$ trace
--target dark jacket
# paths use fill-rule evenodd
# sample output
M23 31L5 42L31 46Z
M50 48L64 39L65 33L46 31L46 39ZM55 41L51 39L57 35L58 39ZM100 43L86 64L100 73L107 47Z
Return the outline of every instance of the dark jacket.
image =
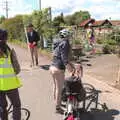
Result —
M29 43L37 42L36 43L41 39L40 38L38 34L34 29L31 37L31 33L29 31L27 34ZM38 44L36 44L36 45L37 45Z
M58 46L54 49L53 54L53 58L52 65L53 65L60 69L65 69L65 67L68 63L69 62L69 58L70 44L68 39L65 39L61 40L61 41Z

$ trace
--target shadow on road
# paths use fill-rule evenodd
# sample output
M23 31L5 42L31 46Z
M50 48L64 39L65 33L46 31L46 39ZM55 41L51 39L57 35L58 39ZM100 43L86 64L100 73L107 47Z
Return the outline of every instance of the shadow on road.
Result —
M118 115L119 113L119 111L117 110L112 109L105 112L105 111L98 110L94 110L90 112L82 113L81 112L80 119L81 120L115 120L115 115Z
M40 65L40 68L44 70L49 70L50 65Z

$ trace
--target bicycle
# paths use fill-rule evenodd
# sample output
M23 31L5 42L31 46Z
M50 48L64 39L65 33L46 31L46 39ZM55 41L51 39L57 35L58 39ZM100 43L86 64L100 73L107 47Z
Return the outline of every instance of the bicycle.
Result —
M83 108L87 111L91 111L91 109L102 109L103 111L107 111L108 109L107 105L106 104L106 103L101 104L101 102L100 104L98 99L99 97L99 93L101 93L101 91L100 90L96 90L94 86L90 84L86 83L83 83L83 86L86 92L86 96L83 101ZM93 108L93 103L95 105Z
M25 108L21 108L21 120L29 120L30 116L30 111L29 110ZM12 105L10 105L7 110L8 112L8 120L12 120L12 114L13 110L12 109Z
M98 102L99 93L102 91L100 91L95 89L93 85L92 87L92 85L87 83L83 83L83 87L85 90L86 94L83 100L81 101L78 101L77 96L81 95L78 93L74 93L68 92L66 93L67 97L66 107L66 111L64 113L64 118L62 119L67 120L80 120L80 114L81 110L83 111L81 112L88 112L92 110L100 110L107 111L108 109L107 105L106 104L106 103L101 104L101 103ZM82 110L80 107L79 104L81 103L79 102L83 102ZM96 104L95 105L95 107L93 107L92 103Z
M78 113L79 109L79 105L80 101L84 98L85 94L83 93L85 93L83 89L81 81L79 77L71 76L70 79L69 77L67 81L67 78L64 84L64 87L62 93L62 101L65 102L66 105L65 106L66 110L64 112L64 120L79 120L80 116L79 111Z

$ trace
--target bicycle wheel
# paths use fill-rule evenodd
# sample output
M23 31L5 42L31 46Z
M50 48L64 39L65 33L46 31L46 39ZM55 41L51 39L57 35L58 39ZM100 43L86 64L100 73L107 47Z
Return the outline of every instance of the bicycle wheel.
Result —
M25 108L21 108L21 120L28 120L30 116L30 111L29 110ZM11 110L8 114L8 120L13 120L13 114L12 116L13 110Z
M94 93L95 89L93 85L87 83L83 83L83 88L85 89L86 93L91 94L89 93Z
M97 108L93 109L95 108L91 108L91 111L104 111L105 112L109 110L108 105L107 107L106 103L100 104L102 103L98 103Z

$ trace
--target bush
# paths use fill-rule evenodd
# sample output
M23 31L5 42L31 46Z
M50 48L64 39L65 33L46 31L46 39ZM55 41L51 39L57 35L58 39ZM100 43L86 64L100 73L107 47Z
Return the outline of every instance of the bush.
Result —
M103 44L103 40L101 39L97 39L97 43L99 44Z
M73 44L81 44L81 41L79 40L73 40Z
M111 49L110 45L107 44L103 46L102 50L104 54L110 54L111 53Z
M106 40L106 43L110 45L116 45L117 44L115 40L109 39L110 40Z

